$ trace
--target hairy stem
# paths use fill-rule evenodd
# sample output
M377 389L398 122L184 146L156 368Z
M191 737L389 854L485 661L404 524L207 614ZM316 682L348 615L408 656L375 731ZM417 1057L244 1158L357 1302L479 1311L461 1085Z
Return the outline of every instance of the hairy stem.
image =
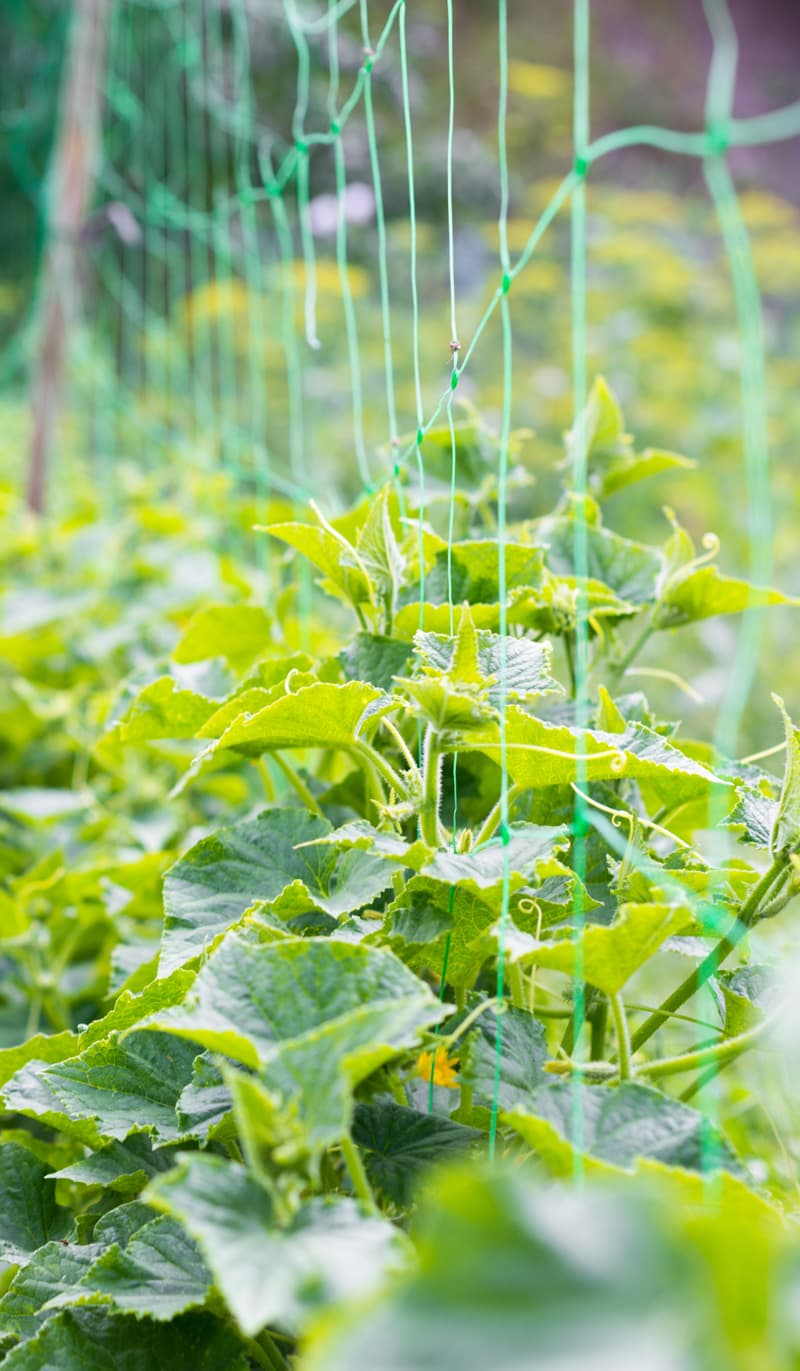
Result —
M358 741L351 750L356 760L370 763L394 792L403 799L408 799L408 787L401 777L384 757L374 747L362 741Z
M342 1137L341 1146L342 1154L352 1181L354 1191L366 1213L374 1214L378 1212L377 1207L358 1147L349 1135Z
M753 890L740 911L738 922L730 934L726 935L699 965L662 1004L659 1009L650 1015L631 1037L631 1050L636 1051L668 1020L673 1012L678 1009L704 985L737 946L756 919L762 906L776 881L783 875L790 861L788 854L779 854Z
M603 1060L605 1053L605 1045L609 1006L608 1000L604 997L598 1001L590 1015L591 1031L590 1058L594 1061ZM564 1011L549 1011L553 1014L564 1014Z
M433 728L429 727L426 733L423 752L423 798L420 816L420 834L424 842L431 848L438 847L440 842L439 819L441 765L442 757L439 747L438 737Z
M645 1065L639 1068L640 1074L645 1074L650 1078L656 1078L698 1069L713 1063L718 1066L742 1054L771 1028L781 1011L777 1010L753 1027L735 1036L699 1050L670 1058L665 1058Z
M628 1080L631 1076L631 1043L626 1013L621 994L618 993L609 997L609 1001L614 1021L618 1047L619 1069L620 1080Z
M387 717L383 717L381 723L391 735L407 764L409 771L419 779L419 774L416 762L400 732L392 721Z
M278 766L307 809L320 817L324 817L321 808L306 784L280 751L276 751L273 755Z

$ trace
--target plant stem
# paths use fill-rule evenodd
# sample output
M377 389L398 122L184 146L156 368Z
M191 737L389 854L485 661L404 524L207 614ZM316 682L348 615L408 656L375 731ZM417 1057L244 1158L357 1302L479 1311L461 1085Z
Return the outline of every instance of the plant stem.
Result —
M520 962L512 961L508 965L508 974L512 1005L517 1008L526 1009L526 994L524 980Z
M440 839L439 828L439 813L441 756L438 737L433 728L429 726L425 737L423 757L423 800L420 815L420 834L424 842L430 847L435 848L439 846Z
M268 1330L263 1329L254 1340L255 1345L261 1350L266 1359L263 1365L268 1365L272 1371L286 1371L287 1364L283 1355L277 1346Z
M643 648L655 630L649 617L642 630L632 643L619 662L610 671L607 684L608 692L612 694L623 678L627 670Z
M290 784L309 811L314 813L320 817L325 817L318 803L305 783L289 762L285 759L280 751L275 751L274 756L277 764Z
M501 796L488 814L473 843L473 851L489 840L493 835L500 821L503 804L503 797ZM513 782L508 788L506 794L506 801L509 811L512 802L520 792L520 786Z
M762 904L778 878L782 876L790 860L788 854L779 854L753 890L742 907L735 928L719 942L703 961L635 1032L631 1039L631 1050L636 1051L667 1021L673 1012L678 1009L702 987L737 946L757 917Z
M597 1002L590 1016L591 1028L590 1060L603 1060L605 1052L605 1044L609 1005L608 1000L604 997ZM551 1015L563 1015L566 1011L550 1011Z
M712 1064L697 1076L693 1082L678 1096L682 1102L688 1102L707 1085L711 1084L734 1058L730 1058L726 1061Z
M614 1020L618 1046L619 1070L620 1080L629 1080L631 1076L631 1047L628 1023L623 1001L620 992L608 998Z
M408 1106L408 1100L404 1087L394 1070L387 1073L388 1084L392 1094L397 1103L403 1106Z
M574 698L576 694L576 680L572 639L572 635L565 633L563 639L567 665L570 682L570 694Z
M471 1113L473 1105L473 1087L460 1079L459 1084L459 1112L463 1112L465 1118ZM462 1014L466 1008L466 988L463 984L455 987L456 1008Z
M371 1214L376 1214L378 1210L371 1188L359 1149L350 1136L346 1134L341 1141L341 1150L353 1184L354 1192L360 1201L365 1212Z
M658 1060L640 1067L639 1072L653 1078L676 1074L697 1069L712 1063L721 1064L733 1059L745 1051L769 1029L775 1021L780 1011L773 1012L760 1023L738 1035L724 1040L714 1045L675 1057Z
M404 758L412 775L416 774L417 778L420 780L417 764L398 729L388 717L383 717L381 721L383 725L391 735Z
M400 797L404 799L408 798L408 787L390 764L376 749L362 741L358 741L351 750L357 760L366 761L381 775L391 789Z
M266 798L270 802L275 801L275 790L273 781L264 757L257 758L257 766L262 778Z
M266 1368L266 1371L277 1371L276 1363L268 1357L268 1355L262 1346L254 1339L246 1339L246 1345L248 1357L254 1361L261 1367Z
M548 1074L561 1075L568 1075L579 1074L589 1079L606 1080L619 1075L619 1069L616 1064L607 1062L580 1062L570 1058L547 1061L544 1068Z
M260 1366L269 1371L286 1371L287 1362L274 1343L266 1329L255 1338L246 1340L247 1354Z

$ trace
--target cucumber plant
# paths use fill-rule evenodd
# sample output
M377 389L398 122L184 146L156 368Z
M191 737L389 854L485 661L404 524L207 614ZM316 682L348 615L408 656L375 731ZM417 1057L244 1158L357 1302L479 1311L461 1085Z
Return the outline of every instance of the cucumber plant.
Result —
M13 866L3 895L4 959L28 1014L1 1050L0 1363L10 1371L96 1366L386 1368L576 1364L597 1339L606 1356L648 1358L658 1337L665 1367L795 1365L800 1345L791 1299L800 1248L786 1221L796 1200L778 1161L760 1170L706 1103L711 1079L769 1044L784 1001L764 925L787 909L800 883L800 733L778 699L785 754L783 778L684 735L635 688L638 655L700 620L790 603L785 594L721 573L712 537L699 550L671 511L660 546L625 538L606 523L606 503L637 482L692 465L674 452L636 449L612 392L596 381L586 412L589 494L564 487L552 513L535 515L522 467L510 472L512 507L501 559L497 534L497 441L475 415L456 428L456 471L469 471L469 489L448 491L449 432L427 438L424 484L412 468L335 518L312 506L303 520L273 519L260 535L286 550L272 604L202 602L181 625L166 662L126 681L83 765L82 783L116 813L102 829L103 861L71 871L70 852L41 853L27 874ZM181 816L185 835L154 909L151 865L126 876L133 790L153 768L170 782L162 809ZM307 566L323 592L310 616Z

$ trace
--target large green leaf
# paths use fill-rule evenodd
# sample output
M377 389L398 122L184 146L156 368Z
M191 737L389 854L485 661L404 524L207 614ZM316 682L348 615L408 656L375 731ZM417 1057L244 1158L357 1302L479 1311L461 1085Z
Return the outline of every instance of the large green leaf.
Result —
M437 553L435 566L425 579L425 597L431 605L469 604L496 607L500 588L500 563L498 542L491 539L476 539L467 541L454 541L450 553L444 547ZM505 580L508 593L539 586L542 578L543 553L541 548L532 544L507 540L504 545Z
M579 1085L568 1081L550 1083L540 1088L527 1106L518 1105L503 1115L504 1121L532 1146L554 1175L568 1177L579 1167L593 1175L633 1167L638 1159L645 1158L690 1170L705 1171L722 1168L741 1175L742 1168L729 1143L701 1112L650 1087L634 1082L624 1082L616 1087Z
M670 470L695 468L696 462L671 452L649 448L640 453L634 451L632 437L625 431L624 418L618 400L604 379L598 376L593 383L584 412L569 437L566 465L571 464L576 436L579 426L586 454L590 488L601 500L643 479Z
M112 740L123 742L136 742L167 738L177 739L194 737L219 706L219 701L182 686L171 676L163 676L142 689L121 719L117 722L108 738L102 741L101 748L107 748Z
M388 927L392 938L420 951L420 965L441 967L447 938L447 977L453 985L470 984L483 962L495 952L496 940L489 934L502 909L505 891L512 896L524 890L535 898L541 886L557 872L567 881L575 879L557 856L570 842L565 828L519 824L511 830L511 840L504 848L499 842L469 853L460 854L441 851L422 865L421 874L412 877L388 909ZM532 927L536 928L539 914L532 914ZM519 920L527 927L523 913L518 913Z
M558 576L586 576L609 587L622 601L637 605L647 604L655 599L658 579L662 569L662 557L656 549L623 537L602 526L598 508L589 500L584 525L586 560L584 567L576 566L576 521L580 506L576 500L569 505L566 513L541 520L532 526L538 539L547 544L547 566Z
M551 675L551 644L524 637L501 636L486 630L474 630L474 669L470 679L485 685L490 703L499 707L503 693L507 701L523 701L532 700L542 695L559 692L561 688ZM423 670L430 673L439 672L449 676L455 681L466 680L462 663L461 641L466 613L462 613L458 635L452 636L420 631L414 636L418 659Z
M327 748L348 748L354 746L366 709L381 698L382 692L372 685L353 681L340 685L321 681L301 688L296 693L280 697L248 719L242 718L234 721L218 740L217 746L236 749L250 755L258 755L269 750L322 747Z
M224 1371L248 1371L248 1362L235 1332L207 1314L188 1314L166 1324L93 1309L63 1311L48 1321L37 1335L12 1350L3 1363L4 1371Z
M778 801L754 786L746 785L739 785L736 792L737 798L736 803L722 826L736 830L741 842L769 849L779 809Z
M752 963L730 971L719 971L712 983L718 991L722 1019L726 1035L733 1036L750 1029L763 1022L765 1014L776 1001L778 990L778 979L774 967Z
M292 1332L300 1330L312 1314L352 1296L368 1294L388 1272L405 1262L407 1249L401 1235L387 1221L362 1215L352 1200L315 1198L296 1214L288 1228L278 1227L269 1195L245 1169L207 1154L186 1155L178 1168L152 1184L147 1196L152 1204L178 1219L198 1244L237 1323L246 1334L256 1334L264 1325L276 1323Z
M54 1180L48 1179L48 1166L37 1158L29 1149L11 1143L0 1146L0 1264L25 1264L38 1248L52 1239L60 1239L68 1233L72 1224L71 1215L56 1204Z
M482 888L492 887L502 880L506 867L518 876L529 876L535 874L540 865L569 846L569 829L564 825L513 824L509 831L509 841L505 846L497 839L471 851L460 853L442 849L434 850L418 840L410 842L393 833L377 829L365 821L354 821L334 831L324 840L346 848L365 849L433 879L454 884L469 881Z
M393 527L389 505L397 499L391 484L387 483L369 502L366 517L357 535L356 546L359 561L375 588L378 599L384 603L386 627L390 627L398 595L402 584L406 560Z
M200 841L166 873L164 888L165 917L160 964L162 975L197 955L256 902L272 902L275 914L286 919L310 910L321 910L335 918L365 907L391 884L391 869L378 857L363 851L338 852L314 841L332 832L328 822L299 809L275 809L222 830Z
M710 617L743 612L748 609L787 604L798 605L800 601L773 588L756 586L740 579L723 575L716 566L703 566L670 579L661 595L653 621L656 627L673 628Z
M25 1067L4 1087L3 1096L7 1108L35 1118L95 1146L98 1138L121 1140L136 1132L147 1132L166 1143L182 1136L175 1110L180 1093L190 1079L196 1050L189 1044L149 1032L130 1034L119 1042L116 1034L94 1043L77 1056L41 1069L36 1062Z
M688 471L696 467L696 461L670 451L658 448L647 448L639 453L628 453L610 458L597 473L592 485L598 499L605 499L644 479L668 472Z
M100 1243L79 1244L60 1240L46 1243L32 1255L27 1265L18 1270L6 1292L0 1300L0 1331L13 1333L17 1338L31 1337L48 1317L53 1315L44 1306L64 1295L70 1303L76 1287L103 1250Z
M134 1195L139 1193L150 1178L160 1172L168 1169L172 1163L170 1152L165 1149L155 1150L146 1134L135 1134L123 1142L116 1141L76 1162L71 1163L53 1174L54 1179L68 1180L76 1184L88 1186L100 1186L122 1195Z
M325 590L355 607L366 604L375 605L375 591L366 567L354 548L345 537L328 524L319 526L297 523L284 523L269 525L265 531L298 551L323 573L321 584Z
M272 622L266 611L259 606L244 604L206 604L193 615L173 653L174 661L181 663L189 663L216 657L224 657L236 671L245 668L269 648Z
M446 676L430 677L397 678L396 688L409 701L414 715L433 726L435 730L464 733L483 727L492 719L498 717L497 710L489 703L488 692L477 686L456 685Z
M618 993L637 970L648 961L667 939L693 927L692 915L685 906L651 903L623 905L611 925L589 924L576 939L571 931L545 941L513 928L509 929L505 940L506 954L509 960L548 968L572 976L578 975L610 996Z
M56 1034L35 1034L25 1042L18 1045L0 1050L0 1088L31 1061L46 1063L60 1061L75 1054L79 1049L79 1036L68 1029Z
M416 1227L419 1267L377 1299L322 1324L306 1355L303 1371L349 1371L370 1366L385 1371L425 1371L451 1367L467 1371L569 1371L657 1366L659 1371L701 1371L690 1350L699 1336L695 1303L689 1300L690 1278L649 1204L632 1202L622 1193L574 1192L535 1184L520 1168L513 1171L464 1164L433 1177Z
M55 1300L56 1305L111 1303L122 1312L157 1321L169 1321L190 1309L202 1307L205 1303L211 1286L211 1277L194 1243L179 1224L163 1214L138 1230L124 1249L114 1245L104 1251L93 1263L74 1288L60 1293Z
M232 932L204 964L183 1004L154 1017L150 1027L187 1038L244 1065L261 1069L262 1090L249 1092L250 1106L265 1114L276 1144L291 1142L291 1147L313 1154L339 1140L350 1124L352 1088L379 1066L415 1044L421 1031L446 1015L447 1009L390 951L326 939L287 940L263 945Z
M361 1150L368 1175L373 1186L400 1206L407 1207L412 1202L421 1177L429 1166L460 1156L483 1137L480 1132L437 1114L423 1113L403 1106L391 1099L357 1103L353 1123L353 1138Z
M410 659L412 650L410 643L382 635L359 633L339 654L347 680L369 681L378 688L387 692L391 691L395 677L404 673Z
M115 1244L125 1249L136 1233L152 1221L154 1216L151 1207L137 1200L117 1205L99 1217L90 1229L94 1241L104 1247L109 1247Z
M177 1105L180 1129L188 1136L203 1140L220 1137L233 1131L230 1119L232 1111L232 1101L230 1091L212 1054L203 1052L194 1060L192 1077L181 1093Z
M461 1075L464 1081L472 1086L483 1103L492 1103L496 1094L500 1108L507 1109L516 1104L528 1101L541 1084L547 1080L543 1067L548 1054L543 1024L529 1012L505 1004L500 1017L494 1009L482 1013L461 1052Z
M584 778L591 780L623 777L648 780L668 790L671 798L678 793L685 797L706 793L712 784L720 784L708 769L682 752L657 733L641 724L630 724L624 733L606 733L595 730L577 730L565 725L549 724L512 705L508 710L506 726L506 753L509 776L525 789L568 784L577 779L579 766ZM498 726L493 724L481 731L472 731L464 745L485 752L498 763L501 755L501 738Z

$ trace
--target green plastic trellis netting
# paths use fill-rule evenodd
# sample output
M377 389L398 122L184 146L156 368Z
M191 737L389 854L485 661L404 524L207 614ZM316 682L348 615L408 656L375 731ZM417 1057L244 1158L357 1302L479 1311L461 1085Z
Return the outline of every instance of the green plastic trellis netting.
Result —
M92 212L81 243L82 309L73 326L62 406L62 442L88 451L110 506L124 499L124 470L147 466L188 503L222 484L255 507L274 495L302 502L311 493L342 500L412 468L424 491L423 439L436 425L451 430L451 489L456 488L454 418L465 395L495 416L501 437L498 504L501 616L505 613L503 543L511 427L537 414L516 362L521 298L526 304L522 355L530 361L530 313L552 236L568 249L568 273L556 313L570 360L561 413L571 424L572 485L579 496L586 487L586 443L580 427L598 344L591 325L592 259L590 228L595 178L607 197L616 153L636 148L698 164L704 178L719 248L727 263L738 348L741 477L747 513L746 548L752 580L768 581L773 547L763 311L748 226L729 166L730 151L800 137L800 102L748 119L733 115L739 43L725 0L703 0L702 9L712 44L706 95L691 132L642 123L594 138L589 118L591 67L590 0L575 0L573 9L572 140L563 173L545 197L528 196L527 217L519 213L511 105L524 87L523 63L510 53L507 1L496 0L494 55L482 63L482 105L496 109L492 236L473 241L461 229L458 177L468 160L458 148L459 34L470 17L462 0L381 4L358 0L107 0L98 158ZM744 617L715 727L719 751L733 756L760 650L762 618L753 610ZM414 95L426 24L440 30L437 108L421 128ZM26 328L6 351L8 372L35 355L39 299ZM578 723L586 714L587 627L584 613L577 634ZM577 796L574 825L578 870L588 826L606 822ZM540 402L560 384L558 367L539 366ZM223 501L219 535L245 546L246 523L226 524ZM575 571L587 568L585 526L575 523ZM48 198L41 193L41 256L48 250ZM503 834L507 833L504 739L501 731ZM55 486L66 461L57 448L48 479ZM24 165L25 119L11 138ZM503 954L498 965L498 994L503 994ZM469 273L482 262L479 288Z

